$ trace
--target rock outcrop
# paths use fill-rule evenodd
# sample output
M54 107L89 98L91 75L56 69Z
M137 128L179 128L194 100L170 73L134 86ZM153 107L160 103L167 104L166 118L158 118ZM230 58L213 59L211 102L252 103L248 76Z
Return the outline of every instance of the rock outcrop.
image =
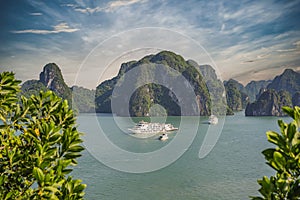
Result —
M267 87L267 89L261 89L257 97L257 101L254 102L248 105L245 111L245 116L283 116L286 114L282 112L282 106L288 106L292 107L300 104L300 73L296 72L291 69L286 69L282 74L275 77L272 81Z
M129 97L125 97L130 99L129 104L130 116L149 116L149 110L153 105L158 104L165 108L168 115L193 115L193 109L199 109L201 115L211 115L211 101L209 92L205 80L198 69L199 65L193 61L185 61L183 57L172 52L168 51L163 51L155 55L148 55L138 61L133 61L122 64L117 76L100 84L96 90L96 112L105 112L112 113L111 104L112 94L117 82L121 79L124 81L133 81L134 84L138 85L139 81L147 80L150 77L157 77L168 85L168 77L172 77L173 82L177 78L178 74L177 75L170 71L163 74L159 74L158 66L161 65L167 66L174 70L175 70L185 78L193 88L196 98L197 105L184 105L192 108L190 113L181 114L181 109L178 103L183 99L178 99L170 89L170 88L163 85L154 83L144 84L136 89L134 93ZM143 65L147 65L147 68L142 70L136 70L136 76L128 77L126 72L132 69L137 69ZM181 84L182 90L186 90L187 86L185 82L177 82ZM116 111L118 115L122 115L122 111ZM184 97L186 98L193 98L192 97Z
M226 94L227 104L230 110L231 109L233 111L240 111L244 109L249 101L248 95L246 94L245 89L243 85L237 81L233 79L228 80L230 81L225 81L224 84L226 90Z
M256 99L257 101L257 96L260 92L262 90L267 88L267 87L271 82L271 80L262 80L260 81L252 81L248 83L245 87L246 92L249 97L249 102L251 102L251 103L255 101Z
M45 91L50 90L63 99L68 100L70 106L75 110L79 112L95 112L95 105L94 101L95 97L95 91L80 87L74 86L70 89L65 82L63 76L59 67L54 63L50 63L45 65L42 72L40 74L40 80L29 80L23 83L21 88L22 92L21 94L27 97L34 95L38 95L40 91Z
M59 96L64 99L66 99L70 102L72 102L72 94L71 90L67 85L65 82L60 69L55 63L50 63L46 65L45 65L42 72L40 74L40 82L44 84L47 88L53 91Z
M300 91L297 92L293 95L292 100L293 106L300 106Z
M280 75L275 77L272 82L268 85L267 89L273 89L277 91L282 91L280 90L288 91L291 95L292 97L296 92L300 91L300 73L293 71L295 70L289 69L285 69L285 71Z
M272 89L268 89L260 95L259 99L253 103L248 104L245 111L245 115L248 116L285 116L286 114L282 111L282 107L285 106L290 106L291 108L292 104L290 94L286 91L282 91L278 92Z

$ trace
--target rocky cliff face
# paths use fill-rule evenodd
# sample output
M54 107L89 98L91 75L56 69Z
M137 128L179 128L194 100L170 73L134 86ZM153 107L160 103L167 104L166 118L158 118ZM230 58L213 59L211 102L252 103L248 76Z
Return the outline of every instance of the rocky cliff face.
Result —
M202 76L207 80L205 81L220 81L217 76L215 70L209 65L199 65L198 67L200 71Z
M300 91L297 92L293 95L292 100L293 106L300 106Z
M55 63L50 63L46 65L45 65L42 72L40 74L40 80L47 88L52 89L56 89L53 86L54 79L57 79L62 81L64 80L60 69Z
M58 66L54 63L50 63L46 65L45 65L42 72L40 74L40 79L38 80L31 80L27 81L22 84L22 91L25 96L29 96L32 94L38 94L41 90L45 91L47 90L51 90L55 92L58 96L69 101L70 105L71 105L72 95L71 90L64 81L61 71Z
M47 88L55 92L56 94L64 99L66 99L70 102L72 102L72 94L71 90L64 81L60 68L54 63L50 63L46 65L45 65L42 72L40 74L40 82L44 84Z
M281 75L275 77L272 81L267 87L267 89L261 89L257 97L258 100L248 105L245 111L245 116L282 116L286 115L282 112L282 106L289 106L291 107L299 104L300 102L299 96L300 88L300 74L290 69L286 69Z
M60 98L68 100L70 106L74 109L80 112L94 112L95 110L94 102L95 96L95 91L80 87L74 86L70 89L64 81L63 76L59 67L54 63L50 63L45 65L42 72L40 74L40 80L31 80L27 81L22 84L22 95L29 97L33 94L36 95L42 90L43 91L51 90L57 94Z
M231 80L224 82L224 84L226 91L227 104L230 110L235 111L239 111L243 110L246 106L249 100L248 96L245 92L245 89L243 85L237 81L233 79L229 79Z
M212 108L211 106L212 113L217 113L221 115L225 115L226 113L231 115L235 114L226 106L227 104L225 96L225 88L222 82L217 76L215 71L213 67L209 65L198 65L195 61L191 60L186 61L198 70L204 79L209 92Z
M248 105L245 111L245 115L248 116L285 116L286 114L282 111L282 107L285 106L290 106L291 108L292 104L290 94L286 91L282 91L278 92L272 89L269 89L262 93L257 101Z
M296 92L300 91L300 73L296 72L291 69L287 69L280 75L275 77L273 81L269 84L267 88L269 89L273 89L277 91L283 90L287 91L293 96Z
M251 103L255 101L256 100L256 96L260 93L261 90L267 88L267 87L271 82L271 80L263 80L259 81L252 81L245 86L246 92L248 94L249 98L249 102L251 102Z

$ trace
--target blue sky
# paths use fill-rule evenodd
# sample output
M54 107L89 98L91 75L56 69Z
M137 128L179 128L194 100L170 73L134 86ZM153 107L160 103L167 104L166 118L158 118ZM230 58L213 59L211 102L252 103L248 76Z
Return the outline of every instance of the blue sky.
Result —
M286 68L300 70L300 1L251 1L244 0L238 1L160 0L117 0L113 1L73 0L64 1L60 0L43 1L25 0L1 1L0 62L1 71L14 71L20 80L37 79L44 65L50 62L56 62L60 67L69 86L76 84L94 89L99 82L112 76L117 72L120 62L133 59L138 59L148 52L153 53L163 49L171 50L183 55L187 59L194 59L200 64L212 64L217 70L223 80L234 78L245 84L251 80L270 79L279 74ZM195 49L176 38L176 34L185 36L204 48L210 56L214 63L196 56L199 49ZM152 36L157 35L160 29L165 30L163 34L172 33L169 38L155 43L147 52ZM92 52L98 55L89 57L87 63L94 63L90 66L82 64ZM126 55L112 65L107 66L122 55ZM111 44L108 47L102 44L106 42ZM136 51L137 48L144 48L144 51ZM92 76L84 72L90 72L96 76ZM123 50L121 46L127 46Z

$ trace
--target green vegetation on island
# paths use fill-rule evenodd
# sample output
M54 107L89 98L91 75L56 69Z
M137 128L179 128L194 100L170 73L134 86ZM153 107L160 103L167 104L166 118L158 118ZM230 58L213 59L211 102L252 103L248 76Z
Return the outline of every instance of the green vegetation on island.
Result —
M138 85L150 77L161 76L161 79L167 79L168 76L175 76L170 70L169 74L157 74L157 66L162 65L167 66L181 74L189 83L192 87L197 98L196 99L200 113L200 115L210 115L212 107L210 95L205 78L201 74L200 70L195 67L190 61L185 61L181 56L169 51L163 51L155 55L149 55L138 61L133 61L122 64L117 76L100 84L96 90L96 112L106 112L111 113L111 100L113 91L116 85L121 78L130 81L136 81L135 85ZM150 83L137 88L136 90L130 98L130 103L129 108L131 116L147 116L151 107L156 104L160 104L165 108L168 115L181 115L180 107L178 105L178 100L174 95L170 89L162 85L154 83ZM142 70L136 70L137 74L133 77L128 78L126 72L143 65L147 65L147 68ZM185 89L186 87L182 82L182 88ZM215 104L215 110L219 110L216 107L219 106ZM193 97L185 97L189 99Z
M209 92L211 103L211 112L217 114L223 115L228 114L233 114L233 112L230 112L230 110L227 105L225 93L225 88L222 82L217 76L214 68L209 65L198 65L195 61L191 60L186 61L194 67L199 70L204 80Z
M71 87L72 95L72 102L74 109L79 111L80 112L90 113L95 112L95 101L94 103L95 95L95 90L90 90L86 88L76 86L72 86L74 87Z
M229 110L227 111L230 112L234 112L243 110L246 106L249 101L248 95L246 94L245 89L243 85L237 81L233 79L228 80L230 81L225 81L224 84L226 91L227 105Z
M21 91L19 95L22 95L28 98L32 95L37 95L41 92L39 91L43 91L45 92L49 90L41 81L37 80L28 80L22 84Z
M40 74L40 80L29 80L23 83L21 89L22 90L20 94L28 98L32 95L38 95L42 91L46 92L47 91L52 91L58 96L63 99L68 100L69 104L72 108L78 112L95 112L95 105L94 101L95 97L95 91L87 89L82 87L74 86L70 88L68 86L65 82L63 76L59 67L54 63L50 63L45 65L42 72Z
M54 63L50 63L45 66L40 74L40 79L26 81L22 86L22 95L29 97L33 94L36 95L41 91L46 91L50 90L63 99L67 99L73 109L81 113L87 112L112 113L111 103L113 91L118 83L125 80L131 83L138 85L148 79L155 78L156 76L164 81L166 86L171 79L168 76L175 78L171 70L159 75L156 68L160 65L167 66L176 71L186 79L193 88L196 98L197 105L190 105L194 110L199 109L200 115L221 114L233 115L235 112L245 110L245 116L283 116L282 106L295 106L300 105L300 74L291 69L287 69L280 75L271 80L252 81L245 86L233 79L228 80L223 83L218 78L213 68L208 65L199 65L193 60L186 60L181 56L169 51L162 51L154 55L148 55L137 61L131 61L122 64L117 75L111 79L103 82L98 85L95 90L90 90L79 86L68 87L64 81L60 68ZM137 87L128 99L129 105L128 109L131 116L145 116L149 115L149 111L152 106L158 104L164 107L168 115L182 115L179 100L173 92L162 84L150 83ZM137 73L134 77L128 78L126 73L135 68ZM182 81L182 90L186 90L187 86ZM141 66L149 66L141 70L136 70ZM124 108L120 108L120 112L115 114L124 113Z

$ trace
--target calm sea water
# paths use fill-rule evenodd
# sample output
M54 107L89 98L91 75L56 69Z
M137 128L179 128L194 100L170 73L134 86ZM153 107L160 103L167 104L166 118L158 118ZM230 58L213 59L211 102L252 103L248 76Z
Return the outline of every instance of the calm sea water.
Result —
M121 172L110 168L98 161L87 151L83 152L83 156L79 160L79 165L75 167L73 174L76 178L82 179L84 183L88 185L86 191L86 198L91 200L98 199L116 200L121 199L139 200L144 199L160 199L164 200L179 199L226 200L234 200L249 199L248 197L252 195L258 195L259 184L255 181L265 175L269 176L275 172L267 166L261 151L266 148L272 146L267 141L265 134L266 130L274 130L278 131L277 122L279 118L273 117L245 117L242 111L233 116L227 116L220 138L212 151L203 159L198 158L199 149L201 145L208 126L207 124L200 124L197 134L192 144L182 156L177 161L166 167L153 172L137 174ZM105 126L105 132L109 132L108 137L118 146L129 151L136 152L150 152L161 148L169 143L176 133L170 136L170 140L166 142L161 142L154 137L146 139L137 139L127 135L113 125L114 121L112 115L96 115L100 122L101 126ZM79 129L87 134L96 134L98 124L92 123L92 118L96 118L94 114L82 114L78 117ZM178 126L180 118L176 117L170 117L168 121ZM190 132L187 127L186 133Z

